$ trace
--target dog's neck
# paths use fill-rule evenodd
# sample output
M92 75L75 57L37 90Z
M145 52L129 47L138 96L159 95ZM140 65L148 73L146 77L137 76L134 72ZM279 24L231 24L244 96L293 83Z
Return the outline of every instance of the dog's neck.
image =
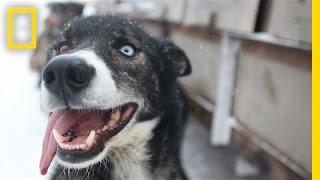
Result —
M152 120L146 121L138 123L127 133L120 139L113 142L114 144L110 150L109 156L112 163L112 171L111 175L112 179L122 180L129 179L138 179L145 180L151 179L152 175L148 169L148 162L151 157L150 156L148 146L148 142L152 137L152 131L157 124L158 119L154 119Z

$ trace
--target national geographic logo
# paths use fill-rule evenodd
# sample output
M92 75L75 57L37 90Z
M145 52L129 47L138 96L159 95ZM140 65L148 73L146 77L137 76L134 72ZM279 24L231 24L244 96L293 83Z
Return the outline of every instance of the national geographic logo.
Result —
M32 49L36 48L36 8L18 8L14 7L16 8L8 8L7 21L7 30L8 34L7 36L8 48L11 49ZM25 19L23 21L24 25L23 28L19 27L15 27L18 25L15 21L15 16L22 16L22 15L28 19L31 20L31 24L27 23L29 21ZM27 41L29 42L17 42L18 37L17 36L30 38L31 39ZM29 33L29 34L24 33L28 30L29 29ZM31 26L30 29L29 28L24 28L27 26ZM20 32L20 34L18 33L16 32Z

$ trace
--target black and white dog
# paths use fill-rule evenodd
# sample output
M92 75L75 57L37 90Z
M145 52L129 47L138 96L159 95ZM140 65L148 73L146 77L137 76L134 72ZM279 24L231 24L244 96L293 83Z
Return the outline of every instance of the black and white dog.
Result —
M183 51L174 44L167 40L159 40L148 35L136 22L124 17L108 15L109 16L92 16L76 19L69 23L59 39L49 48L48 61L42 73L41 96L41 104L46 111L50 112L50 116L43 142L43 147L40 168L42 174L46 174L52 160L58 165L53 169L52 179L83 179L81 178L122 180L129 179L186 179L180 163L180 146L187 113L187 105L185 96L177 81L177 77L191 74L191 67L188 59Z

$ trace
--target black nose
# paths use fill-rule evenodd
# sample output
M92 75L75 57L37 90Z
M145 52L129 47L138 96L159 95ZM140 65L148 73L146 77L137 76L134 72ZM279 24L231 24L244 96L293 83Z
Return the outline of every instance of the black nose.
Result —
M67 93L71 95L87 87L95 73L95 69L89 65L83 60L79 58L70 56L62 56L54 59L50 62L46 66L43 71L43 81L45 86L51 91L59 94L62 92Z

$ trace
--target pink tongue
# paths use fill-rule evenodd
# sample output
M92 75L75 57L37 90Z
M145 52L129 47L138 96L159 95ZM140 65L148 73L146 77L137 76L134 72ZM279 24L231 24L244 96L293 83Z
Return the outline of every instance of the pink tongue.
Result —
M52 134L52 130L55 129L61 134L65 134L81 117L85 115L86 114L80 113L77 111L67 110L69 111L59 111L53 112L49 119L48 125L45 134L43 141L42 150L42 154L40 162L40 170L42 175L46 175L49 166L56 152L57 144L57 143Z

